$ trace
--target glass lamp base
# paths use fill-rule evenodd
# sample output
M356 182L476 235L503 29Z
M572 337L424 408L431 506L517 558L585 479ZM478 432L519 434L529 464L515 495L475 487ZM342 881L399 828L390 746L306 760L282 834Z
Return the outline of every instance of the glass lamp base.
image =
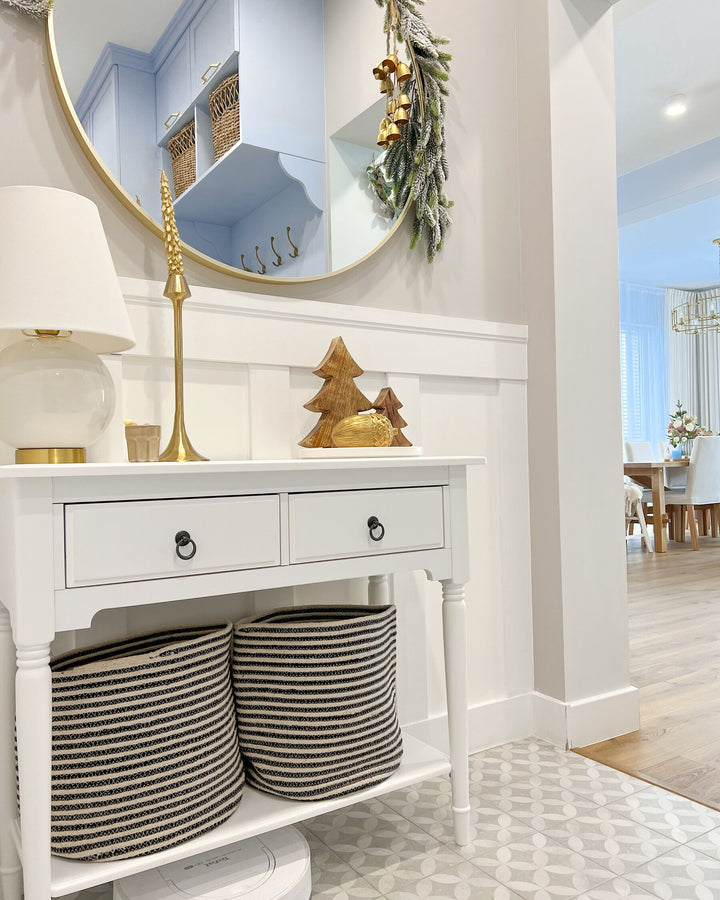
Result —
M67 333L43 332L6 347L0 353L0 439L17 450L16 463L39 463L84 462L84 449L96 441L108 425L114 409L114 391L111 376L101 360L85 347L72 341Z
M85 448L28 448L24 449L17 449L15 453L15 464L52 464L75 463L84 463L86 460Z

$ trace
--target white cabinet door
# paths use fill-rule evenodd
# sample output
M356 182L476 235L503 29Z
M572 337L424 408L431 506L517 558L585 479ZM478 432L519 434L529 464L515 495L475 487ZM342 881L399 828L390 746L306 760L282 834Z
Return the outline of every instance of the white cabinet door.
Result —
M157 72L156 83L157 140L161 140L190 105L192 100L190 65L190 54L189 35L185 33Z
M121 180L119 128L118 117L118 86L117 67L113 66L104 82L99 90L86 118L88 124L86 130L91 139L96 151L107 167L117 180Z
M214 2L206 2L191 24L190 29L192 92L194 96L200 92L207 81L211 79L223 62L228 59L235 47L235 0L214 0Z

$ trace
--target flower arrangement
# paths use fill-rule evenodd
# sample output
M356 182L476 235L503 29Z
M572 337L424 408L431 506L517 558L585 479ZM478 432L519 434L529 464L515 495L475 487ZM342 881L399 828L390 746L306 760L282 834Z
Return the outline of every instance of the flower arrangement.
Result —
M678 400L676 411L670 415L670 421L668 427L667 434L668 440L672 447L676 447L683 442L692 440L701 435L713 434L709 430L699 425L695 416L691 415L683 408L682 403Z

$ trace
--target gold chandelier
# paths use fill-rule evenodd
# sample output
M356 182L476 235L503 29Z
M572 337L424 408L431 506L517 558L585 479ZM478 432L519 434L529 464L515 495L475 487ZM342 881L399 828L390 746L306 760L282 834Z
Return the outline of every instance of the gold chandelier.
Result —
M679 333L698 334L707 333L720 330L720 287L704 291L695 292L692 299L677 305L672 311L672 329ZM720 238L712 241L720 250Z

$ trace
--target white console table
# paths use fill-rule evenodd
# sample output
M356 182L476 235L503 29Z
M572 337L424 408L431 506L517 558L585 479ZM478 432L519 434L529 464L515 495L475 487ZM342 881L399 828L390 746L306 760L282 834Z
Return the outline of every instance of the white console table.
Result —
M397 458L264 461L221 463L116 464L0 467L0 725L0 872L5 900L46 900L218 847L451 771L455 834L459 845L469 841L465 586L468 576L466 466L485 462L480 458ZM388 602L388 573L421 569L442 584L450 759L406 734L400 770L382 784L347 798L307 803L285 800L247 788L237 811L220 827L169 851L126 860L81 863L50 855L51 764L51 701L50 644L56 633L89 627L98 610L368 576L370 604ZM15 799L14 728L18 747L20 818ZM177 546L176 534L186 531L193 544Z

